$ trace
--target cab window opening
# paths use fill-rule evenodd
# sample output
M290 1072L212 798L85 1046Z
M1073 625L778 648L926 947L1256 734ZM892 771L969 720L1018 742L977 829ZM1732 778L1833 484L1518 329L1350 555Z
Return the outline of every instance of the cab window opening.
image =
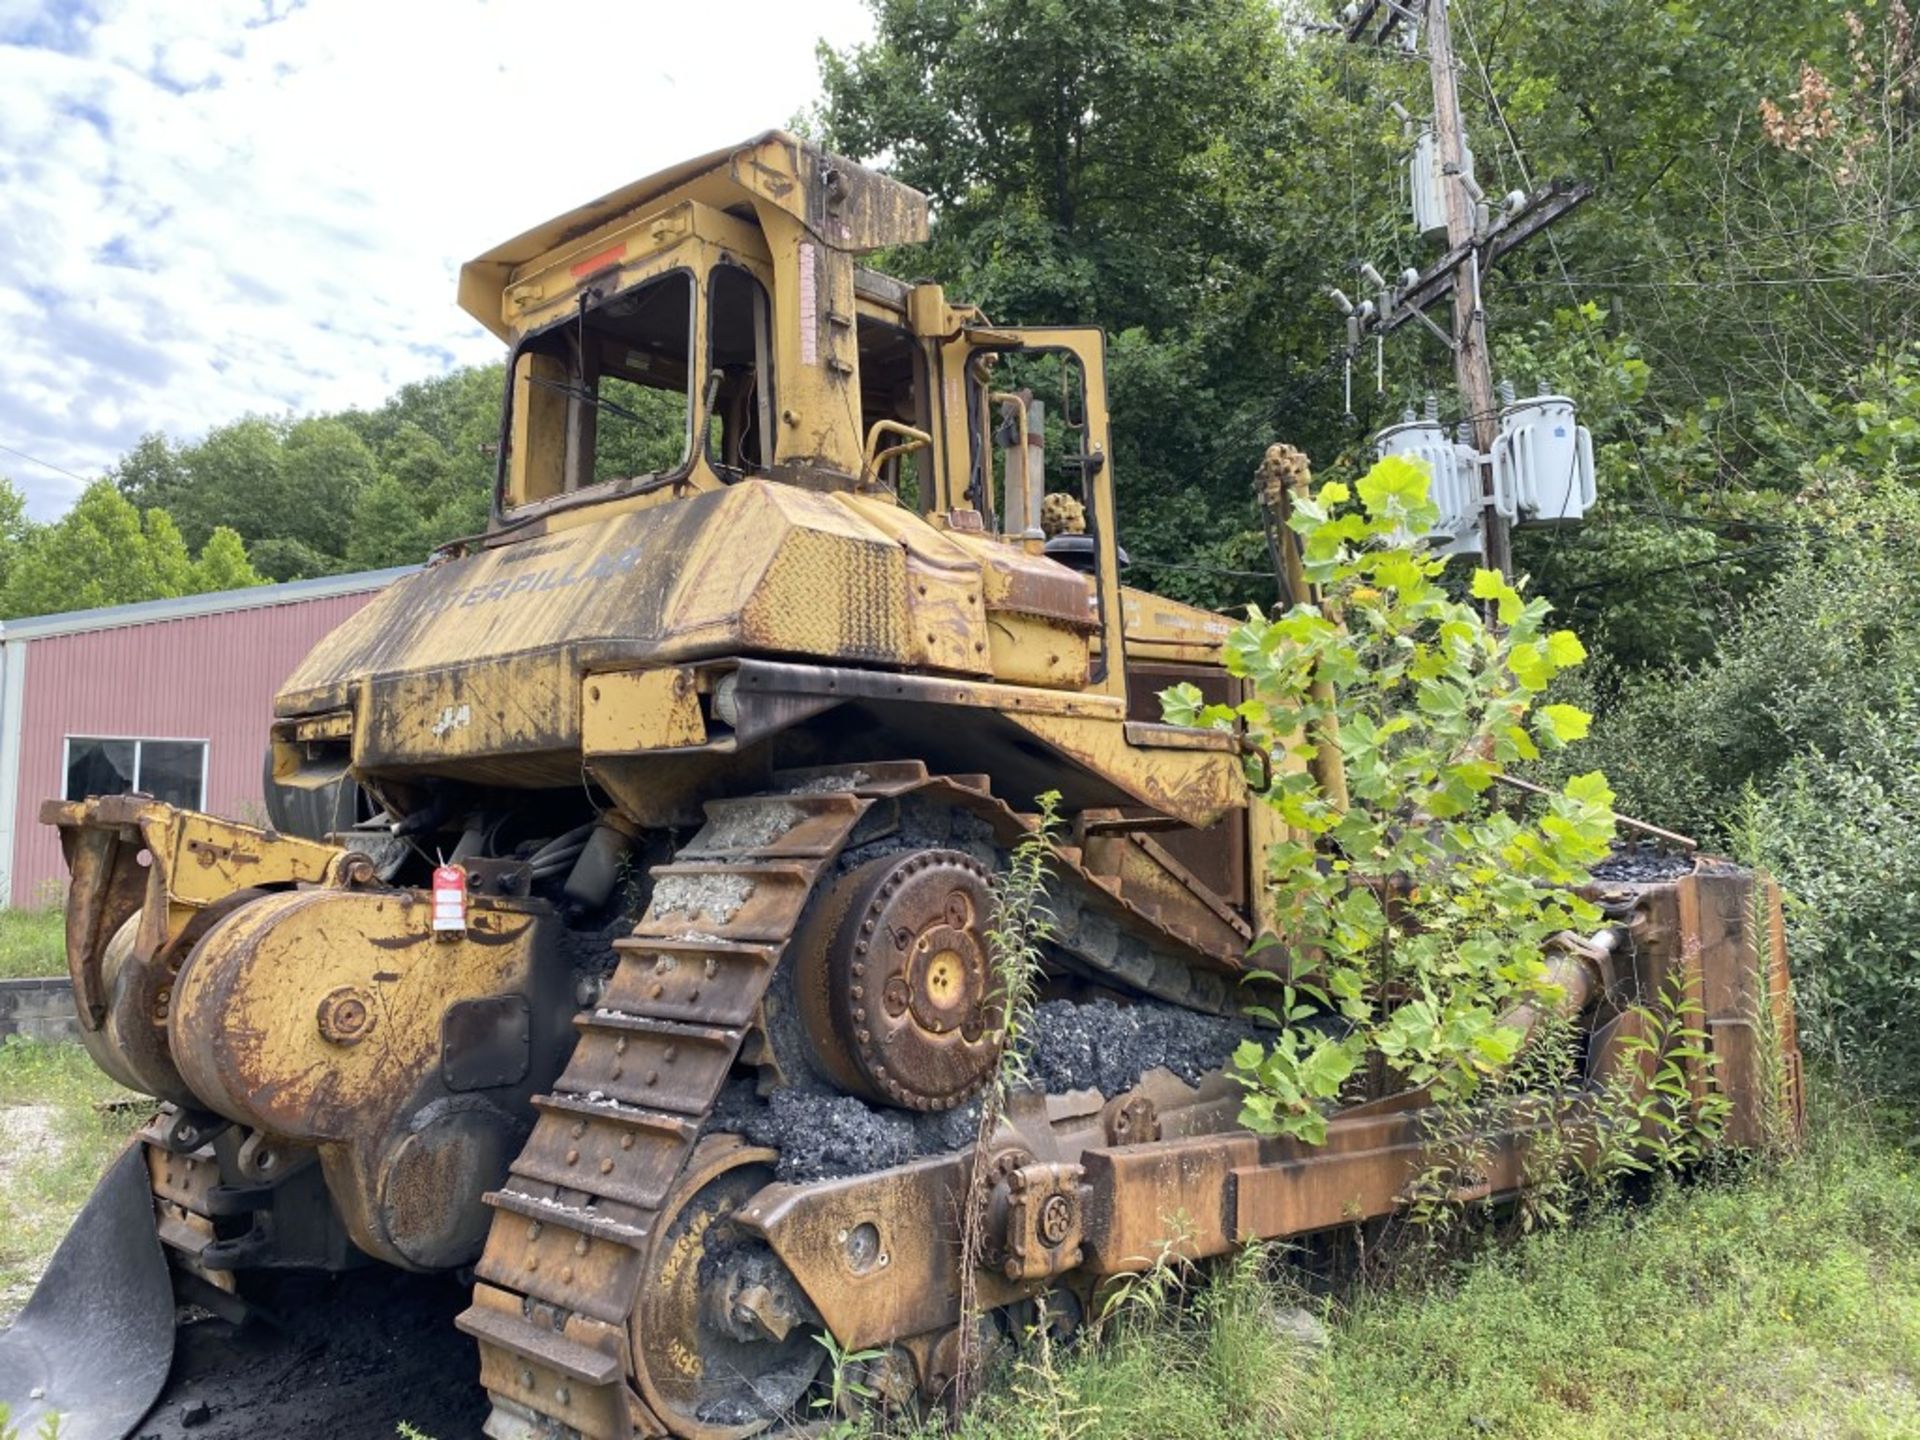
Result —
M923 353L905 328L862 315L857 321L856 334L859 356L861 434L864 441L876 423L887 419L929 433L931 423ZM887 456L872 479L890 488L903 506L924 513L933 500L932 449L924 446ZM896 437L886 436L880 443L883 453Z
M766 289L750 272L736 264L717 265L709 280L709 342L705 383L706 445L709 462L723 478L736 478L772 467L773 412L771 307Z
M1036 346L980 352L968 361L966 395L970 448L969 501L979 510L985 530L1014 543L1033 544L1032 530L1039 529L1042 554L1093 579L1093 612L1109 642L1094 660L1091 677L1095 684L1105 682L1117 640L1111 632L1105 589L1108 581L1102 529L1116 523L1101 502L1097 478L1105 457L1096 451L1083 358L1067 347ZM1116 548L1115 557L1123 568L1126 556ZM1018 414L1026 416L1024 435Z
M526 339L515 353L510 371L502 466L503 510L598 488L684 474L691 462L693 416L694 286L691 274L681 269L595 304L584 303L576 314Z
M1059 349L984 352L970 359L966 391L970 465L967 499L980 513L987 530L1011 538L1032 537L1037 529L1050 543L1063 534L1083 535L1092 531L1093 490L1083 364L1071 351ZM1043 524L1047 495L1069 495L1078 505L1054 506L1055 523ZM1086 521L1084 529L1074 529L1076 513ZM1060 529L1061 516L1068 518L1068 529Z

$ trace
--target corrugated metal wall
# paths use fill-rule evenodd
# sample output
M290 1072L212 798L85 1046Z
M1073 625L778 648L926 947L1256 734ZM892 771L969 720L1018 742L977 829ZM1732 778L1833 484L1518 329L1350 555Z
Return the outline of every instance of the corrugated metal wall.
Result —
M263 822L262 771L274 693L287 675L319 639L374 597L370 592L31 640L28 646L11 879L11 903L25 906L47 898L64 875L56 831L37 823L41 801L61 795L63 743L67 735L207 740L207 808L215 814Z

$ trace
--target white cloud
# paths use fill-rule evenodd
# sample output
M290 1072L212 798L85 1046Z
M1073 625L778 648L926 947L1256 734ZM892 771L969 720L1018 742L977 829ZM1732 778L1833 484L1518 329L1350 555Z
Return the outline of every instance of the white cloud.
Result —
M89 5L0 0L0 444L84 476L97 474L148 429L188 439L241 414L376 404L399 385L497 355L499 347L452 300L459 263L528 226L675 161L784 123L817 94L816 43L853 44L871 31L862 0L737 0L725 5L670 6L655 0L99 0ZM3 452L0 461L43 519L70 504L79 482Z

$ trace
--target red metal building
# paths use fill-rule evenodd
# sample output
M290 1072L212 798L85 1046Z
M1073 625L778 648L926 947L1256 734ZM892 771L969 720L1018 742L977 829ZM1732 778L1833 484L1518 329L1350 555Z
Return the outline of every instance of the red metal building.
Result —
M48 798L142 790L169 802L263 824L262 777L273 695L284 678L316 642L409 567L3 622L0 633L0 897L17 906L56 900L64 872L55 831L38 823L39 805Z

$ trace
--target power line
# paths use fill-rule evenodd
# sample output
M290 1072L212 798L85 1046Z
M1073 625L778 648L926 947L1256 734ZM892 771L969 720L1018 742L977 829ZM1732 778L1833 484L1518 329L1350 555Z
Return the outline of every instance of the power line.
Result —
M1782 541L1748 547L1737 551L1720 552L1704 558L1636 573L1622 573L1568 588L1557 593L1562 596L1574 595L1598 589L1602 589L1627 581L1645 581L1668 575L1737 562L1780 551L1789 548L1789 543Z
M1840 229L1876 224L1920 211L1920 201L1893 206L1872 216L1851 216L1786 228L1768 230L1760 238L1768 242ZM1711 258L1704 255L1652 255L1583 271L1583 282L1591 283L1594 279L1647 271L1665 265L1680 265L1687 261ZM1797 262L1790 258L1761 265L1757 268L1779 269ZM1515 285L1526 282L1509 281Z
M88 478L27 453L0 443L0 452L4 452L56 473L84 484L92 483Z
M1864 284L1891 282L1913 283L1916 275L1911 271L1870 274L1833 273L1798 277L1769 278L1763 277L1731 277L1714 280L1613 281L1583 277L1580 283L1590 290L1650 290L1661 291L1686 290L1731 290L1743 288L1792 288L1811 285ZM1519 289L1558 288L1560 281L1507 280L1506 284Z

